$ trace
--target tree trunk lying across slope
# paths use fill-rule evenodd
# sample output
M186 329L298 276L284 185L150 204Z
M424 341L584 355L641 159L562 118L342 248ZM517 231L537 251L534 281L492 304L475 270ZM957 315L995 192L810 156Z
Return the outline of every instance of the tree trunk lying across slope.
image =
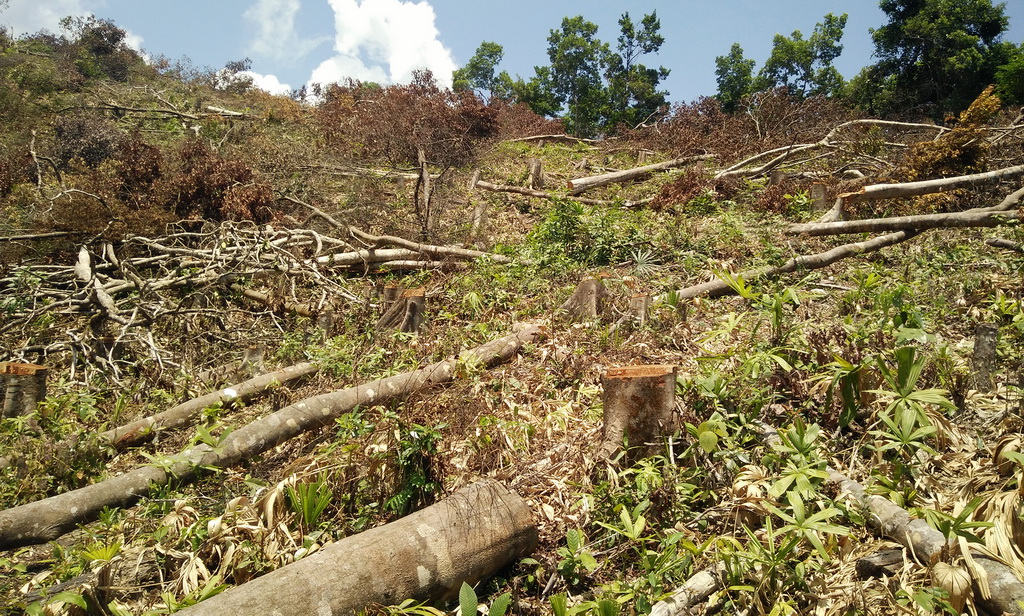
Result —
M74 529L78 524L94 520L104 507L125 507L134 503L151 489L167 484L172 478L183 483L196 479L205 469L226 468L258 455L304 432L329 425L338 417L359 405L368 406L401 398L434 385L451 381L460 362L468 361L489 366L509 359L525 344L535 341L544 335L542 326L521 324L515 327L514 333L462 353L459 358L434 363L424 368L377 380L357 386L308 398L255 421L231 433L215 448L205 444L198 445L161 465L148 465L83 488L0 512L0 550L48 541Z
M391 605L410 599L455 599L463 582L474 584L533 551L539 541L530 509L520 497L496 481L483 480L458 491L443 501L391 523L338 541L303 559L225 592L178 613L184 616L261 616L268 613L311 614L354 614L371 605Z
M1015 212L981 211L966 211L953 213L919 215L813 223L795 224L787 228L787 233L816 236L889 231L904 229L916 229L982 227L993 227L1020 221L1022 216Z
M894 540L910 550L913 556L928 566L935 564L949 544L944 536L921 519L914 519L902 508L881 496L867 494L862 485L835 471L831 471L829 481L838 485L841 492L851 498L869 514L865 516L870 526L881 534ZM976 600L983 609L992 614L1002 614L1007 613L1019 616L1024 615L1024 586L1014 575L1010 567L979 554L973 554L973 560L985 573L988 583L980 585L975 578Z
M919 234L917 230L904 230L863 241L844 245L816 254L797 256L778 266L746 270L737 274L748 281L767 276L774 276L800 270L807 270L823 268L841 259L875 251L907 240ZM734 290L725 281L715 280L657 296L653 300L653 304L663 304L673 296L678 300L695 298L700 296L717 297L730 294Z
M493 184L482 180L478 180L473 184L473 188L478 188L493 192L505 192L549 200L555 200L563 199L567 198L563 195L514 186ZM581 203L591 205L618 205L615 201L578 197L572 197L571 200ZM626 201L621 204L625 207L632 207L636 205L650 201L650 198L636 202Z
M223 403L244 402L249 400L273 386L287 383L315 373L320 369L314 363L304 362L274 372L261 375L187 401L161 413L134 421L119 427L101 433L97 436L117 449L132 447L152 438L157 431L184 426L191 422L193 418L205 409L219 402Z
M711 155L700 155L676 159L624 170L592 176L568 180L568 187L571 195L577 195L590 189L613 183L631 181L659 171L663 171L695 162L715 158Z

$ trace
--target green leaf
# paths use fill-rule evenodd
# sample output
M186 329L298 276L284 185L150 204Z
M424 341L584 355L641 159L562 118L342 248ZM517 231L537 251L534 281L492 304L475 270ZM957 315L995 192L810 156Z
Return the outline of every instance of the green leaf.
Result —
M68 591L64 591L53 596L47 603L48 605L57 604L72 604L77 606L83 610L87 610L88 606L86 600L81 594Z
M706 453L712 453L717 450L718 436L711 430L705 430L698 433L699 444Z
M473 588L465 582L463 582L459 593L460 616L475 616L477 613L478 601L477 596Z
M553 616L567 616L567 596L563 593L558 593L549 597L549 603L551 604Z
M593 572L598 566L597 562L593 555L588 552L584 552L579 555L579 561L582 566L589 572Z
M488 612L488 616L504 616L508 609L511 602L511 593L504 593L492 602Z
M569 529L566 536L568 549L572 554L576 554L580 550L582 542L581 537L581 533L576 529Z

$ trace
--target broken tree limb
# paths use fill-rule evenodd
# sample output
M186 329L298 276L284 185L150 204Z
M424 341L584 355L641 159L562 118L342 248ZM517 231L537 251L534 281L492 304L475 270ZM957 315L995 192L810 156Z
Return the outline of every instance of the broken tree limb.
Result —
M828 222L837 221L843 218L845 205L851 203L893 198L903 198L938 193L959 188L977 185L999 180L1024 176L1024 164L1011 167L982 173L906 183L888 184L876 184L863 187L857 191L839 195L832 209L823 216L819 222ZM994 208L1007 207L1005 202ZM1020 199L1019 195L1015 198Z
M456 598L463 582L473 585L532 552L538 543L538 535L530 509L520 496L494 480L483 480L461 489L440 502L389 524L342 539L298 561L179 612L183 616L259 616L270 613L317 614L357 614L370 605L395 605L406 599L425 600L451 600Z
M841 495L845 495L865 510L869 526L884 536L893 539L908 549L913 557L923 564L930 566L938 562L945 552L958 550L960 545L947 540L941 533L930 526L922 519L911 518L907 511L882 496L868 494L863 485L834 470L830 470L828 481L838 486ZM969 555L985 574L987 584L979 584L978 579L974 580L976 601L986 611L993 614L1009 613L1018 616L1024 616L1024 584L1016 578L1010 567L978 553Z
M802 270L810 270L826 267L842 259L875 251L903 242L922 232L915 230L904 230L863 241L844 245L816 254L796 256L779 266L745 270L737 275L748 281L764 277L769 277ZM703 296L718 297L734 293L733 289L726 281L718 279L653 297L653 304L664 304L671 298L678 300L689 299Z
M792 225L785 231L790 234L799 234L813 236L835 235L868 232L879 232L906 229L959 228L976 227L994 227L1019 222L1021 218L1020 214L1013 212L982 211L965 211L953 213L901 216L894 217L797 224Z
M1000 238L990 238L985 241L986 245L993 247L1012 251L1020 253L1024 253L1024 247L1021 243L1006 239Z
M187 425L206 408L218 403L224 404L248 401L274 387L297 380L316 373L320 369L316 364L305 362L273 372L261 375L190 400L158 414L143 418L99 434L99 439L108 443L116 449L123 449L137 445L152 438L159 431L181 427Z
M391 245L406 249L432 257L455 257L461 259L471 260L486 258L496 263L505 264L514 263L513 259L503 255L450 246L441 246L425 244L394 236L377 236L362 231L354 227L349 227L349 232L358 239L372 244L374 248Z
M310 317L314 316L316 310L305 304L297 303L286 300L277 300L270 295L234 284L230 288L240 293L247 298L262 304L268 307L275 312L286 311L293 312L299 316Z
M631 449L636 448L644 456L657 449L657 445L653 445L660 437L673 429L676 381L676 365L642 365L613 368L608 369L602 378L603 396L603 439L596 458L609 460L623 447L624 439Z
M566 196L547 192L514 186L500 185L478 180L473 187L493 192L507 192L541 199L552 200L566 199ZM616 201L594 199L575 196L570 198L577 202L589 205L616 205ZM626 201L621 204L625 207L632 207L650 201L649 199L638 201Z
M526 344L533 343L544 335L544 329L539 325L519 324L514 327L514 333L461 353L459 357L435 363L420 369L380 379L338 391L321 394L298 402L231 432L216 448L206 444L197 445L157 465L147 465L92 485L0 512L0 550L49 541L71 531L79 524L95 520L104 507L126 507L132 505L151 490L167 484L172 478L181 483L192 482L206 470L230 467L250 459L304 432L332 425L336 418L358 406L364 407L403 398L415 392L453 380L460 364L471 363L488 367L510 359Z
M691 577L668 598L658 602L651 609L650 616L680 616L690 613L690 609L706 599L714 592L725 587L724 580L726 569L725 564L720 564L700 571Z
M578 195L590 189L613 183L618 183L632 181L660 171L668 170L695 162L714 158L714 155L700 155L675 159L625 170L569 180L568 187L571 195Z

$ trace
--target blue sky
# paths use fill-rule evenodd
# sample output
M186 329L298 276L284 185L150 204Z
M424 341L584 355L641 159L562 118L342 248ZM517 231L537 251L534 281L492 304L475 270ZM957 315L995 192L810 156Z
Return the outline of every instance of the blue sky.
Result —
M296 88L311 81L327 82L346 77L389 83L406 82L413 69L430 67L442 82L450 78L451 70L467 61L481 41L495 41L505 48L505 58L499 68L528 78L536 65L547 64L546 39L550 30L559 27L562 17L580 14L599 26L598 37L613 44L618 34L617 19L627 9L636 22L644 14L657 9L666 41L659 55L641 60L651 66L663 65L673 71L665 85L675 103L715 93L714 59L737 41L759 66L769 53L773 34L800 30L807 36L826 13L848 13L843 54L835 64L847 79L872 62L869 28L883 25L884 17L875 0L719 0L714 2L637 0L632 2L547 0L427 0L416 2L397 0L142 0L9 0L0 22L20 35L46 28L57 32L57 22L64 15L89 13L112 20L130 33L133 44L151 54L176 59L187 57L199 67L219 68L229 61L250 57L257 82L267 89ZM1006 4L1011 28L1005 38L1016 43L1024 42L1024 2L1014 0Z

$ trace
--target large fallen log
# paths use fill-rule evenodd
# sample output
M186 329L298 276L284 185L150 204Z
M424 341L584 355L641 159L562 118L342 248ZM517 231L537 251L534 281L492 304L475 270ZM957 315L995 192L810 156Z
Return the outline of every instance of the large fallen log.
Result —
M797 271L817 269L828 266L842 259L879 250L905 241L919 234L918 230L904 230L863 241L844 245L816 254L797 256L778 266L746 270L737 275L748 281ZM652 304L663 304L671 299L680 300L704 296L711 297L718 297L734 293L733 287L723 280L714 280L653 297Z
M894 198L904 198L938 193L965 187L974 186L1000 180L1024 176L1024 164L983 173L912 182L892 184L876 184L863 187L857 191L839 195L832 209L821 218L819 222L831 222L843 219L845 205L852 203Z
M913 518L901 507L881 496L867 494L864 486L835 471L830 471L829 481L839 487L841 494L851 499L868 513L865 518L873 529L905 546L919 562L928 566L936 564L945 552L956 552L958 546L948 541L944 536L921 519ZM974 562L984 573L985 580L974 579L976 603L989 613L997 615L1010 614L1024 616L1024 585L1014 576L1011 567L974 552L971 556Z
M879 232L906 229L959 228L976 227L994 227L1021 221L1020 213L1012 212L984 211L965 211L951 213L888 217L880 218L797 224L792 225L785 231L790 234L800 234L814 236L835 235L868 232Z
M278 613L303 614L354 614L371 605L394 605L408 598L419 600L448 600L456 598L463 581L472 585L495 574L502 568L531 553L538 543L538 534L529 508L521 498L496 481L484 480L462 489L441 502L391 523L344 539L298 561L179 612L183 616L259 616Z
M192 399L160 413L134 421L119 427L100 433L97 438L108 443L116 449L123 449L137 445L154 437L159 431L181 427L187 425L206 408L218 403L228 404L248 401L275 386L282 385L315 373L320 369L315 363L303 362L271 373L263 374L247 380Z
M555 200L566 199L565 195L558 194L514 186L493 184L482 180L477 180L472 187L494 192L507 192L537 198L549 200ZM574 196L571 200L588 205L617 205L615 201L595 199ZM624 207L632 207L651 200L648 199L634 202L626 200L623 204Z
M459 357L435 363L420 369L369 382L353 387L308 398L255 421L229 434L215 447L205 444L196 445L181 454L86 487L0 512L0 550L49 541L73 529L79 524L96 519L102 509L130 506L151 490L167 484L172 478L181 483L188 483L207 470L229 467L256 456L304 432L332 425L336 418L358 406L364 407L398 399L453 379L460 364L467 363L489 366L508 360L525 344L533 342L543 335L543 328L536 325L517 325L512 334L461 353Z
M701 155L675 159L625 170L569 180L568 187L571 195L578 195L590 189L613 183L628 182L657 172L671 169L699 161L714 158L713 155Z
M496 263L505 264L513 264L514 260L504 255L451 246L441 246L425 244L394 236L377 236L362 231L355 227L349 227L349 232L355 237L363 241L371 243L376 248L389 245L407 249L431 257L452 257L460 259L471 260L486 258Z

